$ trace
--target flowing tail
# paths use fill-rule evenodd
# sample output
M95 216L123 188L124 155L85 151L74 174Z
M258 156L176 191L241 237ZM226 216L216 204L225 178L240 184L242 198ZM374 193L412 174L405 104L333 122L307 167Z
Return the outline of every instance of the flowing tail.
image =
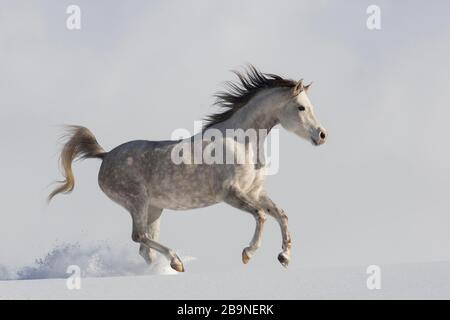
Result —
M70 193L74 188L75 181L72 169L72 162L77 159L98 158L103 159L107 153L98 143L94 135L87 128L80 126L66 126L67 134L63 137L66 141L63 147L59 160L64 180L57 183L61 184L53 190L48 197L48 201L50 202L54 196L60 193Z

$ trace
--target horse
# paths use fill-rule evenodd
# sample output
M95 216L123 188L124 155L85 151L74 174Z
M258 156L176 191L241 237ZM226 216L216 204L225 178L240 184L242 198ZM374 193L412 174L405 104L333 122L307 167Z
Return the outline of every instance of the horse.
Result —
M263 156L253 157L264 153L263 138L238 140L227 137L226 132L233 131L265 130L268 134L274 126L278 125L317 146L326 142L327 133L316 118L312 104L307 95L310 85L304 85L303 80L296 81L273 74L263 73L250 64L244 71L233 71L237 77L237 82L227 82L227 89L216 94L216 104L221 110L206 117L205 124L200 132L190 137L178 140L156 141L138 140L126 142L107 152L99 144L90 130L81 126L68 126L59 161L64 179L49 195L48 202L57 194L72 192L75 182L71 163L77 159L96 158L102 161L98 176L98 182L101 189L109 198L127 210L132 218L132 240L140 245L139 253L149 265L155 260L157 251L167 258L172 268L180 273L185 271L183 263L175 252L159 242L160 219L164 209L183 210L205 207L223 202L252 215L257 222L250 244L242 250L242 261L246 265L260 246L263 228L267 215L275 218L281 229L282 250L277 257L282 266L287 267L291 258L291 238L288 228L288 217L284 210L274 203L264 189L266 163ZM231 151L248 156L241 163L184 161L193 159L195 155L195 141L200 142L200 150L205 150L213 143L221 142L223 146L215 149L216 155L224 151ZM216 132L214 142L204 136L209 132ZM180 153L183 161L174 161Z

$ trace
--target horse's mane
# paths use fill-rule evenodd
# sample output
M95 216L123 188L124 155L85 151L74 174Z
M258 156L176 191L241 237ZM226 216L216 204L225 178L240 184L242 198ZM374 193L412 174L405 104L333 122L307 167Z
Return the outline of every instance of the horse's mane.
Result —
M222 122L232 117L234 113L235 113L249 102L260 90L265 89L279 87L284 87L288 88L295 87L296 83L295 81L289 79L285 79L277 75L263 73L258 70L252 65L248 65L247 69L242 72L236 71L232 71L238 78L239 82L226 82L227 90L219 92L215 94L216 100L214 104L226 110L209 115L203 120L207 121L203 128L206 129L214 125Z

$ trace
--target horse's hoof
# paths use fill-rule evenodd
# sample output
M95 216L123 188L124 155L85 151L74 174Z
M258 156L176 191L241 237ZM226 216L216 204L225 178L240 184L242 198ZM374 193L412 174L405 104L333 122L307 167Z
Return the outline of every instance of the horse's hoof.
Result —
M185 270L183 264L179 261L173 260L170 264L171 268L177 271L178 272L184 272Z
M282 252L278 255L278 259L281 264L286 268L287 268L289 264L290 258L286 253Z
M144 257L144 259L147 265L152 265L153 262L151 258L148 258Z
M246 247L242 252L242 260L244 264L246 264L250 261L250 257L247 253Z
M145 261L147 265L151 265L155 259L153 258L149 255L145 254L141 254L141 255Z

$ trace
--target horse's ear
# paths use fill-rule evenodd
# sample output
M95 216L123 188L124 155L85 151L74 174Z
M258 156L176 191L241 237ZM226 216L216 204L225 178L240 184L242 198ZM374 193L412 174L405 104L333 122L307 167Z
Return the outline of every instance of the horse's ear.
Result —
M307 92L310 86L311 86L313 82L309 83L308 85L304 86L304 90Z
M293 90L293 92L294 96L295 96L301 93L304 89L303 83L303 79L302 79L298 81L295 86Z

